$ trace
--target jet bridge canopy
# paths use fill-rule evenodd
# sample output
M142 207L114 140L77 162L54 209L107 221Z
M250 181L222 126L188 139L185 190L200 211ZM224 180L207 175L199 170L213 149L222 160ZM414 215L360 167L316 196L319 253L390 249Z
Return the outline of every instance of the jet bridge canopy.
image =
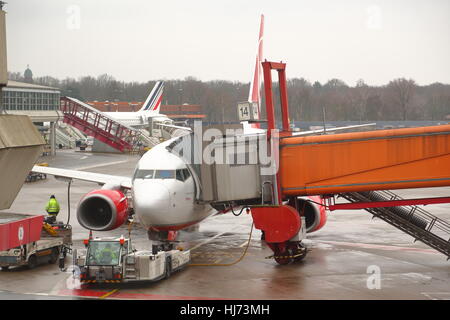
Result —
M303 137L286 137L280 143L280 172L282 193L287 196L325 194L336 194L346 192L357 192L373 190L384 190L446 186L450 186L450 125L439 126L386 130Z

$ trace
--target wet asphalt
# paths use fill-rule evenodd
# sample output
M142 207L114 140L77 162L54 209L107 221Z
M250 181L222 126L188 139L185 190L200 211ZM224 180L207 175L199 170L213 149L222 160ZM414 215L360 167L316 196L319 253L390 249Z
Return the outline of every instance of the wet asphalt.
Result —
M176 300L197 299L218 299L297 300L301 299L390 300L403 300L450 299L450 263L446 257L382 221L361 210L353 211L338 211L329 214L327 223L322 230L309 235L305 243L309 251L304 261L286 266L277 265L274 260L266 258L273 253L260 239L260 230L253 230L247 253L239 263L229 266L217 266L232 263L241 257L247 245L252 224L251 216L244 213L237 218L230 214L212 216L190 231L181 231L179 245L191 250L192 264L208 264L208 266L190 266L163 281L100 286L85 286L76 290L70 272L61 272L56 265L41 265L32 271L22 267L0 273L0 300L14 299L23 300L46 299L76 299L80 297L114 299ZM54 157L46 157L40 160L53 166L126 176L131 175L139 157L134 155L94 154L87 152L61 151ZM54 193L61 205L59 220L66 221L69 217L69 207L67 203L67 183L49 177L45 180L25 184L10 209L4 211L29 214L44 214L44 208L49 196ZM75 215L77 203L84 194L100 186L92 183L77 181L72 184L70 192L70 222L73 226L74 247L82 247L82 241L89 233L78 224ZM410 198L448 196L450 188L402 190L399 195ZM147 240L146 231L136 225L131 230L132 241L138 249L150 248L151 243ZM450 204L426 206L427 210L450 222ZM108 232L97 232L97 236L128 235L128 226L124 226ZM66 262L70 267L71 259L69 255Z

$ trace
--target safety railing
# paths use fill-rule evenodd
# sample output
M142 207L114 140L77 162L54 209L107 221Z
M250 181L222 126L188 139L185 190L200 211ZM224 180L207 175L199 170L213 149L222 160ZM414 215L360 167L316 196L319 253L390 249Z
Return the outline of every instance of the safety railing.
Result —
M387 222L424 243L443 253L450 259L450 224L442 219L417 206L409 205L398 207L380 207L366 208L365 210L371 213L375 216ZM400 196L390 191L370 191L368 192L359 192L340 194L340 196L351 202L387 201L403 200Z
M91 136L100 141L122 152L133 150L139 146L140 137L142 134L139 130L129 127L119 122L90 106L74 98L68 97L61 97L60 108L64 115L64 122L80 130L87 135Z

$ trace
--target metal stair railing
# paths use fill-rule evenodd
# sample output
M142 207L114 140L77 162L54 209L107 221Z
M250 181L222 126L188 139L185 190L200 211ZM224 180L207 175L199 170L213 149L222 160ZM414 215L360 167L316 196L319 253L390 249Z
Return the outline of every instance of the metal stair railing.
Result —
M61 128L56 128L56 142L57 144L61 144L69 148L74 148L75 146L75 139L71 137Z
M140 131L125 125L119 122L90 106L74 98L68 97L61 97L61 103L60 108L64 115L64 122L75 127L84 133L97 139L120 151L128 151L136 149L142 133Z
M432 214L417 206L402 206L400 207L388 207L368 208L364 209L376 217L381 219L410 235L440 252L446 255L450 260L450 224L444 220L439 218ZM371 191L367 192L357 192L341 194L340 196L351 202L389 201L396 200L403 200L400 196L390 191Z
M76 128L72 126L68 125L65 127L69 134L77 140L82 140L86 139L86 135Z
M142 140L147 146L152 147L160 143L159 139L155 137L150 136L147 131L148 130L143 129L139 129L141 136L140 136Z

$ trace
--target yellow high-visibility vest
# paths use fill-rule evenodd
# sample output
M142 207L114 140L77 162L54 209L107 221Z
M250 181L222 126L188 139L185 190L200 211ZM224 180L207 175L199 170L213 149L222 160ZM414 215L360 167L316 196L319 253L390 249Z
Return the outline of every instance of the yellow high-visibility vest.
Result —
M58 202L55 198L51 198L48 202L45 209L49 214L58 214L60 210L60 207Z

